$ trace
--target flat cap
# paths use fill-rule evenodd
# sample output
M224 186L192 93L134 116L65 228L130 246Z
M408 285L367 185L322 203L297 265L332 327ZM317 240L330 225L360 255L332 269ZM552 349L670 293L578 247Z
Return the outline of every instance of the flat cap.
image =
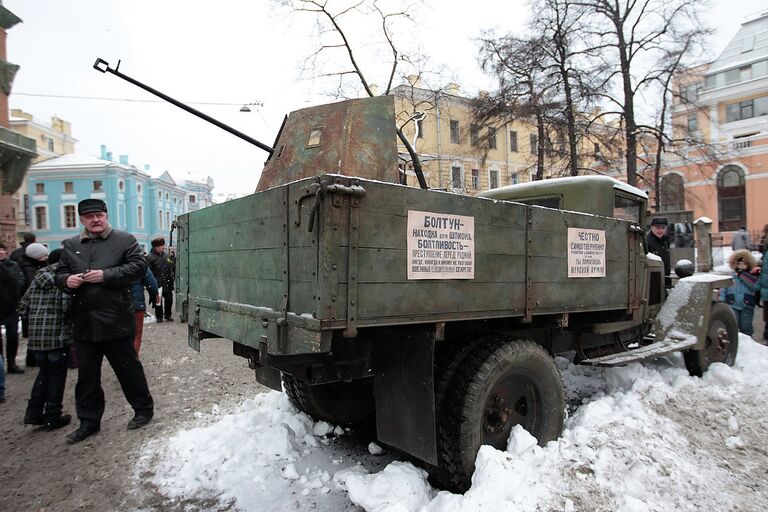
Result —
M668 221L666 218L662 217L656 217L652 219L651 225L661 225L666 226L668 225Z
M107 213L107 205L103 200L91 198L83 200L78 203L78 214L83 215L87 213L98 212L103 212Z

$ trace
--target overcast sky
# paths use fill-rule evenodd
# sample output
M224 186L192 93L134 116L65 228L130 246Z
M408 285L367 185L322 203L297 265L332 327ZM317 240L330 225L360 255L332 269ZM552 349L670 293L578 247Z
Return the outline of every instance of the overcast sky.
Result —
M110 74L101 74L91 67L98 56L115 66L121 58L120 71L200 110L271 146L284 115L293 110L330 101L318 83L300 79L298 68L313 49L311 18L273 12L269 0L223 0L217 3L174 0L134 0L127 2L100 0L6 0L2 3L24 21L8 31L7 60L20 65L10 100L10 108L21 108L46 123L54 115L72 123L77 152L98 157L101 143L116 155L126 154L140 168L149 163L153 174L168 170L175 179L213 177L216 193L249 192L254 190L267 153L171 105L152 101L156 98ZM487 85L477 69L475 39L483 29L518 30L525 24L526 2L519 0L430 1L416 7L417 30L405 36L431 57L431 68L446 65L446 80L455 78L469 95ZM716 0L705 19L719 30L712 40L713 59L735 33L744 17L766 7L764 0ZM241 104L259 101L264 106L249 113L240 113ZM361 39L365 48L371 41ZM365 38L365 32L352 34ZM120 101L86 98L112 98Z

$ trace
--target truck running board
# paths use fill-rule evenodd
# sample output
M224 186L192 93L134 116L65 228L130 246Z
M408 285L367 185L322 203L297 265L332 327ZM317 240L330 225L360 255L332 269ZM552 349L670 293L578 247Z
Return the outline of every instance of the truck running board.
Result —
M632 362L649 358L655 357L694 346L697 342L696 338L691 336L680 339L668 339L657 342L635 349L614 354L582 360L578 364L608 367L622 366Z

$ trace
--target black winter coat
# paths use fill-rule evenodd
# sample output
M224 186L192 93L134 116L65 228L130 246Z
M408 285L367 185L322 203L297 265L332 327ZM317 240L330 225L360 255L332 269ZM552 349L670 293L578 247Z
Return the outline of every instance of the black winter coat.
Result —
M47 265L47 261L40 261L29 257L25 254L20 257L19 262L18 262L25 279L21 292L22 296L32 283L38 271Z
M8 266L0 264L0 320L4 320L8 317L15 314L16 308L19 298L19 281L13 270Z
M57 269L55 278L57 286L72 294L73 333L75 341L100 341L133 336L135 331L135 322L131 297L131 287L133 282L144 277L147 266L141 248L133 235L109 228L100 237L90 238L84 233L64 241L60 263ZM75 290L66 288L66 279L73 274L83 273L87 270L104 270L104 282L95 284L85 283Z
M158 287L164 288L164 291L173 290L175 267L175 258L166 252L158 255L153 249L147 256L149 266L157 281Z
M646 241L647 242L648 252L657 255L662 259L664 266L664 270L665 276L669 276L671 271L671 257L669 240L667 236L660 238L656 237L653 233L648 233Z

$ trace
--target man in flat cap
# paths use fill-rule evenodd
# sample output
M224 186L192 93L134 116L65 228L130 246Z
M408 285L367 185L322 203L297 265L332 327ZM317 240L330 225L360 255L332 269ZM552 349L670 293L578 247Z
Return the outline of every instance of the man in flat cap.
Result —
M665 279L665 284L667 288L671 287L671 280L670 276L671 266L671 258L669 237L667 235L667 230L668 222L666 218L661 217L657 217L652 219L650 231L647 236L646 240L647 244L648 252L658 256L663 260Z
M155 277L161 292L163 301L154 305L154 308L157 322L168 321L173 321L172 310L175 266L175 259L165 251L165 240L161 236L151 241L152 248L147 258L150 269Z
M77 443L98 432L105 405L101 380L101 366L105 355L114 370L126 398L134 410L135 415L127 425L129 429L141 428L153 418L153 400L149 391L143 367L133 347L135 323L131 298L131 287L133 282L142 278L146 271L146 263L141 248L133 235L112 228L108 221L107 204L99 199L85 199L78 204L78 211L83 229L80 234L64 241L63 250L55 279L57 285L72 296L73 335L79 364L78 379L75 392L77 414L81 426L67 436L67 443Z

